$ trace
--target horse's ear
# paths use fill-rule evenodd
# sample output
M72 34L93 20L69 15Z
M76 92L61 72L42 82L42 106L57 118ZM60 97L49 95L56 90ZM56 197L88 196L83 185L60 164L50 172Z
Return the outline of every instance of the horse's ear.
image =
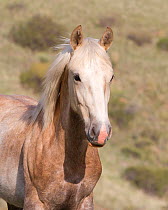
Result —
M109 27L107 27L106 30L103 35L99 41L99 44L106 50L108 50L110 47L112 43L113 39L113 32L111 28Z
M73 31L71 35L70 42L71 45L74 50L78 47L77 46L81 45L83 41L83 39L82 26L80 25L76 27Z

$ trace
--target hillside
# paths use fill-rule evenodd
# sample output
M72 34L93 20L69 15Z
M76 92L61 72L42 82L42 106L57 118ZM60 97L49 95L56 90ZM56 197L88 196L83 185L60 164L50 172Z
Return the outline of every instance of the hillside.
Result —
M113 136L106 146L100 150L100 154L103 167L103 174L95 190L95 195L96 209L123 210L157 210L168 209L168 205L167 192L161 196L154 195L136 187L124 178L123 175L126 168L132 166L141 166L167 169L168 163L168 128L167 128L168 116L168 52L159 50L156 45L159 39L163 37L168 37L168 4L167 0L158 1L158 0L139 1L133 0L122 0L118 1L110 0L90 0L78 1L52 0L48 1L40 0L36 1L28 0L21 1L17 0L9 1L0 1L0 9L1 17L0 24L1 28L0 35L0 94L17 94L28 95L38 99L39 95L34 93L32 89L24 88L20 83L19 77L20 73L29 69L32 63L39 62L41 56L47 57L50 62L54 59L54 52L50 49L42 52L36 51L32 51L28 48L24 48L18 45L11 40L9 34L12 27L21 21L23 22L35 15L39 14L48 16L64 27L66 32L63 36L68 37L71 32L77 25L82 24L85 36L100 38L107 25L111 26L114 32L114 42L109 52L114 66L115 78L111 88L111 97L109 107L109 112L113 128Z

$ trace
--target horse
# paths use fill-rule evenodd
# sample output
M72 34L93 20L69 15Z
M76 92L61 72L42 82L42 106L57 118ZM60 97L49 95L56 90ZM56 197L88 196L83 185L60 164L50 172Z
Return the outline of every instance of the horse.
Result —
M38 102L31 98L26 96L12 95L0 95L0 197L6 201L9 210L66 210L85 210L93 209L93 190L101 175L102 168L98 152L98 148L104 146L107 140L111 137L112 131L108 116L108 103L110 95L110 85L114 76L112 65L107 52L113 40L113 32L111 28L107 27L101 39L84 38L83 33L82 26L78 25L72 32L70 38L62 44L58 46L59 50L53 63L46 74L44 81L42 94Z

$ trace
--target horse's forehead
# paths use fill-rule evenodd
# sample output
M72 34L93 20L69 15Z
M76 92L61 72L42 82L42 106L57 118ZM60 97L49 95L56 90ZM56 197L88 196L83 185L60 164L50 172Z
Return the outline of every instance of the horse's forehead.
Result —
M77 67L79 68L74 68L72 71L74 74L77 73L81 76L80 77L83 81L84 82L89 84L91 80L98 81L105 81L103 80L107 77L105 76L111 75L111 71L108 70L95 65L91 66L93 65L82 65L84 66Z
M108 73L113 71L111 65L109 65L109 61L107 60L102 60L104 59L98 56L96 57L87 57L89 58L82 56L84 57L79 57L73 60L73 62L68 66L70 66L70 70L75 73L81 73L85 75L85 74L89 74L90 75L95 74L95 73L99 75L100 74Z
M111 63L109 57L102 47L94 40L90 39L86 40L85 39L84 45L75 50L71 58L69 65L69 69L74 73L78 73L82 76L89 80L90 80L89 77L97 80L98 78L103 79L104 79L105 76L111 75L112 69Z

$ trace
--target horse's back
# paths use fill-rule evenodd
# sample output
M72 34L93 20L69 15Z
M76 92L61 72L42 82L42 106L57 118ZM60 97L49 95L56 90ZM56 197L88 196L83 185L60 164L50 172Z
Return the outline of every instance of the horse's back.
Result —
M29 118L34 109L37 104L38 103L34 100L28 97L24 96L17 96L19 95L12 96L0 95L0 146L4 141L8 141L12 140L8 137L12 134L12 139L14 139L14 137L18 137L18 134L23 133L28 126L29 122ZM18 139L19 142L19 138L15 139L15 144Z
M0 95L0 158L0 197L1 197L10 203L21 206L23 202L24 190L23 164L22 163L22 150L23 144L27 136L29 124L29 116L37 104L37 102L29 97L21 96L10 96Z

